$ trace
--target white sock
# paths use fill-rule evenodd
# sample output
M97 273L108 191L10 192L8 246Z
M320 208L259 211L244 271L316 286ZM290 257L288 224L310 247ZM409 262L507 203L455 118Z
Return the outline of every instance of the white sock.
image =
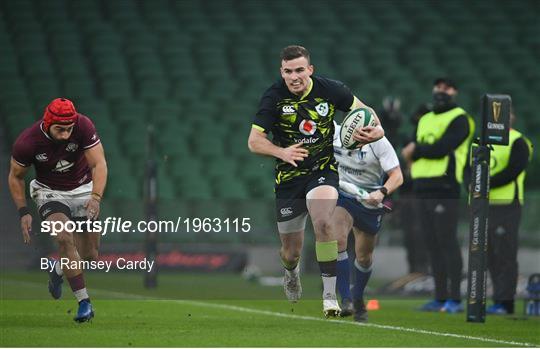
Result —
M74 290L74 294L78 302L82 301L81 300L89 298L86 287L82 289L75 291Z
M355 258L354 265L356 268L357 269L362 272L367 273L371 271L372 271L373 265L373 264L366 268L360 265L356 259Z
M338 257L337 262L342 261L349 258L349 253L348 255L347 251L342 251L344 252L338 252Z
M347 251L342 251L344 252L339 252L337 258L337 260L338 262L343 260L348 259L348 255Z
M63 270L62 270L59 262L57 260L55 263L55 271L59 276L63 276Z
M329 276L321 276L323 283L323 299L336 299L336 281L337 277L335 276L327 277Z

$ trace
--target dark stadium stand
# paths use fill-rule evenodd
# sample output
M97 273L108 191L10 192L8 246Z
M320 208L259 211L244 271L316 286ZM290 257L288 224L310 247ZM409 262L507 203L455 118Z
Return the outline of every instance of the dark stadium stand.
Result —
M278 78L279 50L287 44L298 43L310 48L317 73L345 81L362 100L377 108L385 95L400 96L405 114L410 114L419 104L429 100L430 84L436 75L451 75L460 85L460 103L475 116L479 117L479 97L487 91L511 94L519 118L518 125L536 144L540 138L540 123L535 102L540 94L540 25L540 2L535 0L509 1L370 1L244 1L178 0L136 1L0 0L0 124L6 131L8 147L20 131L42 115L43 108L53 97L64 96L73 100L80 111L94 120L105 147L110 173L106 197L111 200L106 209L131 215L142 214L142 206L113 205L114 200L141 201L146 156L147 126L153 124L156 130L159 189L159 198L166 200L182 200L272 198L272 160L254 156L247 150L247 137L258 99L266 87ZM540 165L536 160L529 169L528 187L540 188Z

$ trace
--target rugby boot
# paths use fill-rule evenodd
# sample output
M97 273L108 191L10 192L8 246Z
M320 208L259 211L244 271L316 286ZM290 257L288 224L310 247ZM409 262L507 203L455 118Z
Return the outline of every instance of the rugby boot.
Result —
M425 304L419 308L420 311L433 312L437 312L441 311L441 310L445 304L445 302L436 300L433 300Z
M94 312L92 306L89 299L84 299L79 302L79 305L77 313L77 314L73 321L75 321L80 323L90 321L94 316Z
M508 311L504 305L500 303L495 303L486 309L486 314L495 315L506 315L510 313Z
M48 272L49 276L48 285L48 290L51 295L54 299L58 299L61 298L62 294L62 289L63 277L57 274L55 269L53 266L52 271L50 269ZM55 261L56 264L59 261Z
M341 308L340 317L346 317L351 316L354 312L354 307L353 302L348 298L346 298L342 300Z
M341 310L338 303L336 295L334 294L326 293L328 294L323 295L323 313L326 318L333 317L338 317L340 314Z
M357 322L367 322L368 320L368 313L365 305L363 299L359 299L361 300L355 300L354 303L354 320Z
M463 304L459 301L451 300L447 300L444 305L440 311L452 314L453 314L465 311L464 310Z
M288 300L294 303L298 301L302 294L302 288L300 279L299 274L299 264L292 270L285 270L284 283L284 288L285 294Z

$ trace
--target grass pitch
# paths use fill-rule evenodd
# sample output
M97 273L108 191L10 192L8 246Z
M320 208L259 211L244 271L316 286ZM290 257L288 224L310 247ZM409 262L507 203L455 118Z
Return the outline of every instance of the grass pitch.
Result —
M454 315L414 311L426 299L380 299L381 309L369 313L369 324L357 324L350 319L326 320L322 316L319 279L315 276L303 276L305 294L301 301L293 305L285 300L280 287L266 287L243 280L239 275L207 274L160 274L158 288L149 291L142 287L142 274L116 273L109 274L87 273L87 283L96 313L95 319L90 323L78 324L72 321L77 305L66 284L63 300L55 301L49 298L46 288L46 273L2 273L0 280L0 346L87 347L221 347L225 346L242 347L279 346L292 347L499 347L540 346L540 319L516 316L500 317L489 316L485 324L466 323L464 314Z

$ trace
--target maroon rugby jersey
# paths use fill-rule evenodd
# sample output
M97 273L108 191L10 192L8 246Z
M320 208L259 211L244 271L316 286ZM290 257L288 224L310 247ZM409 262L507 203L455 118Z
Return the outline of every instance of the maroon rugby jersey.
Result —
M21 133L13 145L12 154L13 159L20 165L26 167L34 165L36 170L36 180L52 189L65 191L74 189L91 181L91 173L83 151L98 145L100 141L92 121L86 116L79 114L78 119L67 142L55 143L43 129L41 120L35 123Z

